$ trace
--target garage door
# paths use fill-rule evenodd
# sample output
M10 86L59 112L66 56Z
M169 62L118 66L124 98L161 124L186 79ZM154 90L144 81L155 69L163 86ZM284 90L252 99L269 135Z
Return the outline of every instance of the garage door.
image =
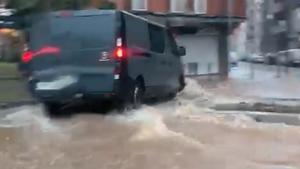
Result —
M218 47L218 41L217 36L206 36L186 35L182 35L177 37L177 38L179 45L182 45L186 47L187 52L186 56L183 57L184 67L185 65L185 71L186 75L200 75L215 74L219 73L219 68Z

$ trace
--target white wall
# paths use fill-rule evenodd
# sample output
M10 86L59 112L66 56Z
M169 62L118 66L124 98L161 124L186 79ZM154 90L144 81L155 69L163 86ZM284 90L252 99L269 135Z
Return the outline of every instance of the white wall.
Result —
M177 37L178 44L186 47L187 55L183 57L183 62L185 66L185 71L187 75L201 75L214 74L219 73L219 59L218 48L219 50L218 43L218 37L215 35L182 35ZM198 70L195 72L191 72L189 71L189 67L190 63L197 64Z
M194 0L194 12L198 14L203 14L207 13L207 0Z
M300 32L300 8L297 9L292 12L292 24L293 22L292 28L293 30L292 31L296 32Z

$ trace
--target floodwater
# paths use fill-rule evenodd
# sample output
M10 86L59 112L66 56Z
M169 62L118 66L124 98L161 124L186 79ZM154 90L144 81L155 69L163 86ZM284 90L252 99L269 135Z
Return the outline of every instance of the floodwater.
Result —
M139 110L132 111L121 114L113 111L108 115L82 113L67 119L50 119L45 116L41 106L32 107L27 106L0 112L0 169L124 169L235 169L293 169L300 168L300 127L281 124L268 124L258 123L248 117L241 115L234 115L218 114L208 108L215 100L214 96L206 92L193 81L189 80L189 84L186 90L178 96L177 100L150 106L145 106Z

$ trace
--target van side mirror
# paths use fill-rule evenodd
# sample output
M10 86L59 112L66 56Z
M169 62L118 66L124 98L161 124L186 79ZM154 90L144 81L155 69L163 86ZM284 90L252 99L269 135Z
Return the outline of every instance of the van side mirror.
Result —
M186 48L182 46L178 47L178 55L181 56L185 56L186 54Z

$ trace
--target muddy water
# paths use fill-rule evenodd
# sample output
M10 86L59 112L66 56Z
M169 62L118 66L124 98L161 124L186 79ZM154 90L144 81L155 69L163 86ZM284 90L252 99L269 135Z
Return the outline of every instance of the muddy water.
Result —
M190 84L187 90L174 101L153 106L145 106L139 110L128 112L121 115L113 112L109 115L79 114L69 119L49 119L45 116L41 107L24 107L1 112L0 119L0 169L97 169L101 168L110 169L195 169L201 168L206 169L217 169L221 168L232 169L289 169L300 168L300 127L295 127L277 124L265 124L257 123L247 117L240 115L219 115L206 108L214 98L198 87L194 88L196 84Z

